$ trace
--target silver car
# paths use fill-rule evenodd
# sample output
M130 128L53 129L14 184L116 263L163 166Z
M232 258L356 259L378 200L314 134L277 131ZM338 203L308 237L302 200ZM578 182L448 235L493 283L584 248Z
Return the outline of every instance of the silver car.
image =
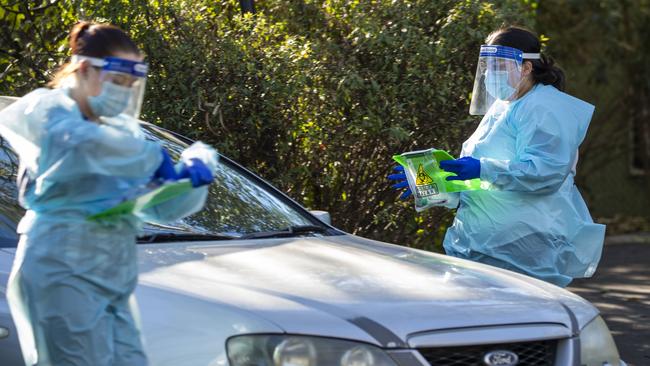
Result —
M137 292L145 346L152 365L187 366L209 365L254 366L371 366L478 365L491 366L538 365L612 366L623 365L609 331L594 305L565 290L519 274L442 255L361 238L331 227L326 213L313 214L264 181L228 158L221 156L221 165L204 211L170 226L148 225L139 242L140 283ZM23 365L4 294L17 243L15 227L23 212L16 202L16 157L4 141L0 142L0 366ZM143 122L150 139L161 140L172 152L179 153L191 141L174 133Z

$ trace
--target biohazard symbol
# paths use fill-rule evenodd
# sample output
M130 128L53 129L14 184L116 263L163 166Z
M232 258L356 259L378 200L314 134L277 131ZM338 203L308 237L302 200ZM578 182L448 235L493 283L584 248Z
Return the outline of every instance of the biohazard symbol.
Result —
M434 183L432 178L426 174L422 164L420 164L418 168L416 179L416 185L429 185Z

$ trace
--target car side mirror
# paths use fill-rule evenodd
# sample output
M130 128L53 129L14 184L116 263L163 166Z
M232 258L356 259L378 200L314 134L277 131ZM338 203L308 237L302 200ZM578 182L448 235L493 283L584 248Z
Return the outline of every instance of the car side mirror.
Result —
M320 220L328 225L331 225L331 217L329 212L328 211L316 210L310 210L309 212Z

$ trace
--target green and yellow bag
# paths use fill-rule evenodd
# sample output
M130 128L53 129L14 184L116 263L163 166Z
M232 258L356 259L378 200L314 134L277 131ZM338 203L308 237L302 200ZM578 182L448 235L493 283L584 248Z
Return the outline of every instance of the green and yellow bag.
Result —
M451 201L455 199L454 194L458 192L473 190L489 189L489 183L480 181L480 179L475 179L463 181L447 181L446 178L455 174L440 169L439 162L454 159L450 154L443 150L432 149L409 152L398 155L394 155L393 159L403 167L408 181L409 186L413 194L415 202L415 209L419 212L434 206L445 206Z

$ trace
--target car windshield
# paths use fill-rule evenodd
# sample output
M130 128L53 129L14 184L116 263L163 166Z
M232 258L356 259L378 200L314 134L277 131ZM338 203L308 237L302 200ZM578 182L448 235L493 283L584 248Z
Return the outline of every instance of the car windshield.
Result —
M290 227L312 225L316 224L311 217L304 214L301 209L277 192L272 192L269 186L228 159L221 157L219 168L216 173L214 183L210 185L208 198L204 209L196 214L175 223L172 227L179 230L215 234L227 234L238 236L259 232L284 230ZM144 125L146 131L151 138L162 142L175 160L179 158L182 151L186 148L187 144L168 131L149 125Z
M157 241L151 239L152 235L160 238L162 234L167 234L188 240L197 240L202 236L209 239L248 237L252 238L277 236L278 232L284 234L313 232L322 234L328 231L326 227L298 205L266 183L227 158L220 157L220 164L215 176L215 181L209 188L209 194L204 210L169 225L146 224L144 229L149 241ZM18 159L7 143L0 138L0 228L0 247L15 247L17 243L16 226L25 212L17 203L16 175ZM188 145L180 136L152 125L144 124L143 126L149 138L160 141L170 152L176 160Z

